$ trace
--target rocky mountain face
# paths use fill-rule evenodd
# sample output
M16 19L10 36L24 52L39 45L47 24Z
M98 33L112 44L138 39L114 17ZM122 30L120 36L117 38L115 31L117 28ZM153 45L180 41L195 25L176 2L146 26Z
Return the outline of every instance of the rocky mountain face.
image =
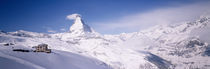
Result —
M97 63L100 65L107 66L114 69L194 69L198 68L202 69L206 69L210 68L210 45L207 43L202 41L199 37L199 35L191 35L193 30L205 28L209 24L210 18L208 17L202 17L198 20L174 25L159 25L146 30L141 31L132 33L125 33L117 35L102 35L96 32L90 27L83 22L80 16L77 16L74 23L70 28L69 32L52 34L48 34L29 32L25 31L7 32L0 32L0 43L11 42L15 44L14 48L20 46L26 47L30 47L29 48L33 46L41 43L45 43L49 45L51 49L69 52L80 55L86 56L95 59L99 60L104 63Z

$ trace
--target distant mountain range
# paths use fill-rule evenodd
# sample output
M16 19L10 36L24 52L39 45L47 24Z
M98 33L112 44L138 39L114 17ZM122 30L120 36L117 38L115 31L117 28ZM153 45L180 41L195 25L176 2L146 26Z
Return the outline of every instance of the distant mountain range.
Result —
M210 22L210 17L204 16L197 20L180 24L172 25L158 25L154 27L144 30L138 32L128 33L124 33L117 35L103 35L94 31L93 29L83 22L81 17L77 16L74 23L70 28L69 32L50 34L38 33L21 30L14 32L8 32L0 31L0 67L4 69L66 69L210 69L210 45L206 42L201 41L199 35L191 35L193 30L200 29L207 27ZM32 47L43 43L48 45L51 50L52 48L52 53L32 52L18 52L12 50L14 49L20 49L33 50ZM11 43L15 45L3 46L8 43Z

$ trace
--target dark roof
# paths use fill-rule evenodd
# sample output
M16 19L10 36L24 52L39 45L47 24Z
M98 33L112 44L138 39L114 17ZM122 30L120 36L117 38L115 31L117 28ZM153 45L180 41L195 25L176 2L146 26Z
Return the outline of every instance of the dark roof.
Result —
M46 44L40 44L37 46L49 46Z

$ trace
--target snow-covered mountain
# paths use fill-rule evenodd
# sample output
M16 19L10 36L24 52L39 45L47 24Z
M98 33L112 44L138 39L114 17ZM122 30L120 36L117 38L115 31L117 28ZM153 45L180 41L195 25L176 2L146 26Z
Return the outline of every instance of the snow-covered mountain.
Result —
M96 32L90 27L84 23L80 15L78 14L73 15L75 16L75 18L74 22L72 26L70 26L70 28L68 32L62 33L51 34L51 36L56 37L54 38L58 38L65 41L70 41L71 40L72 42L72 39L80 37L95 37L102 36L100 34Z
M90 33L94 31L89 27L89 26L85 24L81 18L81 16L80 15L76 15L76 16L74 24L70 27L70 32L76 34L84 34L88 32Z
M57 69L59 68L64 69L68 68L73 69L190 69L197 68L206 69L210 68L209 62L210 58L210 45L199 38L199 35L190 35L196 32L192 30L201 29L207 27L209 23L210 19L209 17L202 17L196 21L186 22L175 25L159 25L146 30L141 31L132 33L124 33L117 35L102 35L96 32L82 21L81 16L77 15L74 24L70 28L68 32L52 34L47 34L31 32L21 30L14 32L0 32L0 60L4 61L0 65L4 65L4 68L11 68L10 66L6 66L7 64L15 67L16 68L38 68ZM53 53L47 54L43 53L29 52L30 53L22 52L15 52L11 49L24 49L33 50L32 47L43 43L48 44ZM15 45L8 46L4 46L5 43L12 43Z
M130 43L131 47L128 47L133 49L134 48L137 50L145 50L162 57L163 59L170 60L174 66L178 69L190 69L195 68L208 69L209 67L209 63L208 61L210 60L209 55L209 49L210 45L208 43L204 42L199 38L201 36L197 35L192 35L192 33L197 33L193 30L205 28L209 23L210 19L209 17L204 17L195 21L189 22L183 23L185 24L173 25L167 25L163 26L163 25L156 26L147 30L135 33L131 33L130 35L131 36L125 37L129 39L123 39L126 40L122 45L124 45Z

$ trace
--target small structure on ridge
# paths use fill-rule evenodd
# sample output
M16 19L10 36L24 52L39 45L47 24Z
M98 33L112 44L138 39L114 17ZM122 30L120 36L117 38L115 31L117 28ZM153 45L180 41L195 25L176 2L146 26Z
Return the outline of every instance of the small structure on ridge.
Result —
M51 49L48 49L48 45L46 44L40 44L37 46L35 46L31 48L35 48L34 52L42 52L51 53Z

